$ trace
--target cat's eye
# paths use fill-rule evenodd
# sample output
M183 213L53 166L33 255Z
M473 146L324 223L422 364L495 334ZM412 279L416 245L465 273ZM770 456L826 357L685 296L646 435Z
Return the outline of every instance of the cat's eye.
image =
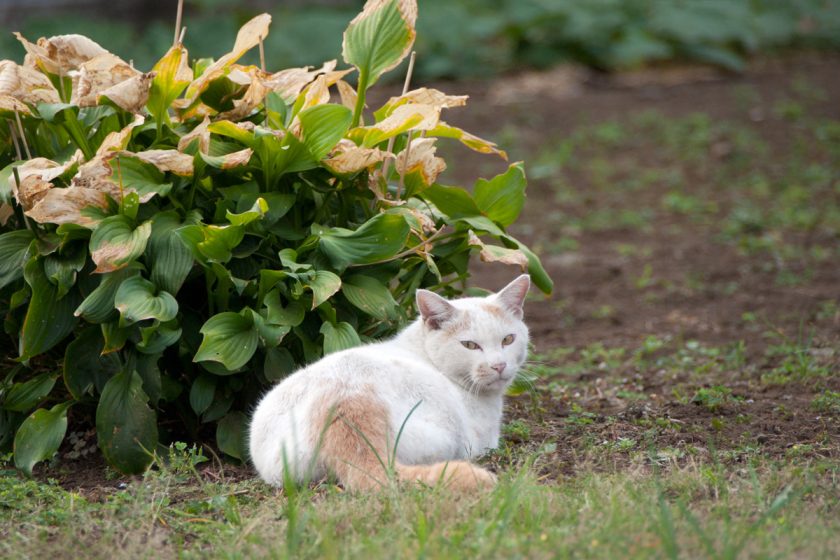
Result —
M476 343L472 341L461 341L461 344L466 348L472 350L478 350L482 348Z
M502 341L502 345L505 346L509 345L513 343L515 339L515 335L513 334L508 334Z

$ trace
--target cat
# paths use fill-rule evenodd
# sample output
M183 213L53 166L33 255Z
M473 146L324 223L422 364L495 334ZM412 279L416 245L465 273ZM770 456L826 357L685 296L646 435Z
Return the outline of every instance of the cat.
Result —
M347 490L370 490L383 486L394 474L397 480L417 482L432 486L442 483L453 489L470 490L494 485L495 475L468 461L498 446L504 394L527 358L529 332L523 321L523 303L530 286L530 277L522 274L499 292L490 296L447 300L428 290L417 290L416 303L421 316L392 339L333 353L289 376L267 393L256 407L249 430L250 457L261 478L272 485L283 486L285 475L297 483L319 479L331 472Z

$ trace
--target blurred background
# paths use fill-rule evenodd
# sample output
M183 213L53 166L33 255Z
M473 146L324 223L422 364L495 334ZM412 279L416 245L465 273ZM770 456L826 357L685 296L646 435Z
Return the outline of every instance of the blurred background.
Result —
M697 61L739 72L750 55L804 48L833 49L840 47L840 0L421 0L417 42L418 58L416 75L422 79L487 77L520 68L544 68L563 62L574 62L600 70L616 70L669 61ZM266 56L271 69L318 64L340 53L341 35L349 20L360 10L363 0L186 0L184 23L188 28L185 43L190 53L216 57L228 51L239 26L256 14L265 11L273 15L272 31L266 42ZM21 58L22 50L10 33L18 30L31 40L63 33L82 33L143 70L151 67L172 41L177 1L169 0L1 0L0 15L5 31L0 39L0 58Z

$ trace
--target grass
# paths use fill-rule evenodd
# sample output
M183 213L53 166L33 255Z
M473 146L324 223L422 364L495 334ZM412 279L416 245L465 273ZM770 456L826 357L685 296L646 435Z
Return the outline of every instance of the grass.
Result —
M383 558L406 557L437 558L574 558L783 557L832 557L840 553L838 467L804 463L793 467L767 462L759 467L730 472L714 464L692 464L682 467L639 467L629 472L610 474L584 470L574 477L547 484L537 479L531 465L541 457L535 455L503 474L494 491L476 495L452 495L443 488L393 488L371 495L350 495L327 483L286 495L253 480L210 482L201 470L163 467L95 501L52 484L25 480L7 471L0 478L0 557L22 558L84 550L86 557L147 557L154 548L154 557L215 558ZM649 450L653 466L668 455ZM631 448L637 443L624 441L616 445Z

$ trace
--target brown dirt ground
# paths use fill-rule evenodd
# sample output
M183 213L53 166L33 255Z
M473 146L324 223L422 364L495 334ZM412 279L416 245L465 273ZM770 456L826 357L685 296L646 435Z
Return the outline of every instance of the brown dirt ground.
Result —
M686 457L740 450L727 456L737 463L749 459L748 444L773 458L784 458L804 444L808 458L840 458L840 428L837 421L808 409L814 395L823 388L840 389L837 351L840 347L840 316L815 319L819 303L840 297L840 268L837 257L815 264L810 281L793 287L777 286L763 256L743 256L734 247L718 242L713 225L692 222L661 213L649 229L627 228L579 232L577 250L556 255L543 250L542 259L556 286L552 299L533 298L526 313L536 351L546 355L558 347L580 348L598 342L610 347L637 348L648 334L718 346L743 339L748 363L757 363L758 371L728 371L713 380L727 384L739 399L714 412L673 395L672 391L687 379L666 377L656 367L640 367L626 359L611 372L595 367L578 374L541 380L540 387L552 381L572 387L567 391L542 390L510 399L507 419L522 419L530 428L530 437L507 436L510 446L532 449L549 441L557 446L537 463L549 478L573 474L583 462L593 462L592 443L629 438L639 441L634 450L675 448L677 459L687 449ZM813 103L811 110L823 117L840 120L840 56L800 55L790 58L755 62L747 73L737 76L699 68L669 68L617 76L597 75L574 69L507 77L495 82L439 85L445 92L471 94L469 106L446 120L482 136L496 138L513 128L520 144L514 156L530 159L551 139L563 138L579 127L626 117L652 108L669 119L697 112L751 126L779 154L790 149L791 138L780 120L760 116L791 91L791 75L803 76L829 94L825 100ZM804 324L814 332L814 347L833 351L832 374L816 385L803 382L771 387L756 383L756 376L773 365L762 360L768 343L762 329L746 327L741 315L747 311L764 318L776 329L794 337ZM514 233L527 242L538 242L552 226L547 217L564 204L555 201L547 180L529 182L529 201ZM58 472L48 473L64 486L100 496L126 479L106 480L103 460L97 455L92 458L62 462ZM462 150L452 152L451 184L504 170L504 165ZM586 178L569 171L567 179L581 192L588 192L584 208L565 209L578 213L616 205L609 192L591 190ZM507 268L478 264L476 283L491 289L501 287L514 273ZM688 273L699 276L709 288L677 291L661 288L669 279L678 284ZM644 298L634 283L648 264L662 283L647 290ZM635 460L631 454L611 454L594 462L607 469L624 468ZM742 107L732 101L746 85L759 93L760 107ZM650 248L645 258L616 254L617 242ZM630 388L647 396L643 402L614 398L617 387ZM587 425L570 424L573 402L592 415ZM660 199L665 189L655 186L635 200L640 206ZM250 477L247 467L224 466L224 477ZM653 432L639 420L667 419L669 428ZM733 282L740 288L729 294L715 288ZM609 318L597 317L593 310L609 305ZM657 154L638 153L635 157L656 163ZM219 466L204 469L207 477L219 476ZM549 361L558 367L578 354ZM386 90L371 106L395 92Z

